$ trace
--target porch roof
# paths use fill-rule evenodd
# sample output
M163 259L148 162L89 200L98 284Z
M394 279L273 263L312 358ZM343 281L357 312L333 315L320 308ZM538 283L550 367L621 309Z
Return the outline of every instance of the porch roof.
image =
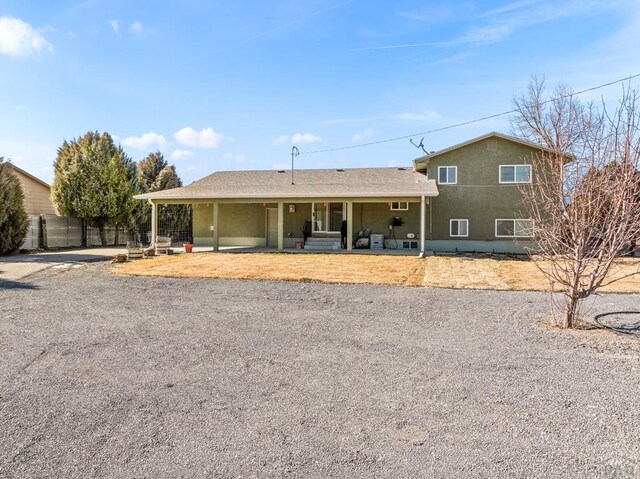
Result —
M171 200L241 198L288 198L357 197L394 197L403 198L425 196L438 196L438 191L434 180L428 180L426 176L409 167L403 168L304 169L295 170L294 175L295 184L291 184L291 170L233 171L217 172L183 187L156 192L136 195L135 199Z

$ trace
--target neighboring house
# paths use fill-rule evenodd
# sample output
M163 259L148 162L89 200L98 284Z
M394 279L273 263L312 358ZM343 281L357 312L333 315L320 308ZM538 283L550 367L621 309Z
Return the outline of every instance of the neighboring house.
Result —
M45 214L50 214L57 215L56 208L51 200L50 189L50 185L18 167L11 163L8 163L20 181L24 194L24 201L28 216L35 216Z
M290 170L218 172L184 187L134 196L152 203L153 239L157 236L157 204L192 204L194 245L212 245L215 250L225 245L290 248L302 240L306 221L313 230L304 247L310 249L339 249L341 224L346 219L347 250L351 250L351 240L359 230L369 229L374 233L383 235L386 248L446 251L522 252L533 230L532 221L526 218L518 183L536 181L532 178L531 157L544 149L524 140L494 132L416 159L413 168L372 168L295 170L293 185Z

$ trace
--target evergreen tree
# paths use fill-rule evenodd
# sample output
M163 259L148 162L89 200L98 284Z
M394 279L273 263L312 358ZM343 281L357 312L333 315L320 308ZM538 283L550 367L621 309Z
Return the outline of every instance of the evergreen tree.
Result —
M136 172L135 163L126 155L121 147L115 145L112 138L108 133L88 132L84 136L70 142L65 141L58 151L57 159L54 163L54 179L52 187L52 198L60 214L84 219L99 228L102 245L106 246L107 242L104 228L107 223L126 223L133 210L134 205L132 196L135 190Z
M23 242L28 229L28 218L24 203L24 195L21 184L12 170L11 166L0 156L0 254L12 252L19 248Z
M182 183L173 165L169 165L161 152L157 151L150 154L138 163L137 170L137 180L138 192L143 193L160 191L173 188L181 187ZM189 211L187 205L159 205L158 209L159 219L159 227L163 228L162 234L173 237L183 236L189 230ZM135 228L144 243L149 242L144 225L148 222L151 216L151 206L146 202L138 202L134 215L137 227ZM188 238L182 237L181 239L188 240Z

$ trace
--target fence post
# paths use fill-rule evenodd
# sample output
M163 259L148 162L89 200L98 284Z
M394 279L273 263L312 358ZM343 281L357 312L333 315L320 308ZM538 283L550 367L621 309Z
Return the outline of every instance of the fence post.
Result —
M41 215L42 227L43 243L43 247L44 249L48 249L47 225L46 217L45 215Z

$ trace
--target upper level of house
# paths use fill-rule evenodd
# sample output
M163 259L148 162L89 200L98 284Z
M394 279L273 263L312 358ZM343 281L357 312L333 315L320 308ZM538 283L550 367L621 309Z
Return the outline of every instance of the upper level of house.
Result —
M532 163L535 154L544 149L538 145L510 136L495 132L487 134L424 156L414 160L414 166L417 171L436 181L439 191L452 186L469 187L484 187L491 186L508 188L523 183L530 183L534 181Z

